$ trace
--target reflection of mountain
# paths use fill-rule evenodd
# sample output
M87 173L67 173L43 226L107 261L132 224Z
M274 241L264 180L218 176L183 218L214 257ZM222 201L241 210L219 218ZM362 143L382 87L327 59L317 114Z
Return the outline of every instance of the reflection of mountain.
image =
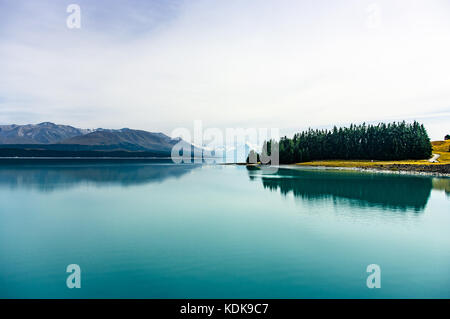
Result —
M196 167L195 165L183 164L178 165L171 162L155 161L145 163L131 162L118 164L114 162L108 163L104 161L100 163L95 161L78 163L72 162L62 161L57 164L53 162L46 165L42 164L36 165L19 166L11 165L0 165L0 187L19 188L34 188L43 191L50 191L69 188L85 183L91 183L97 186L105 186L118 185L127 186L159 182L172 177L176 178L180 177L189 172Z
M292 192L295 197L299 197L311 200L317 200L330 198L335 199L341 198L346 199L356 200L355 204L362 206L375 206L405 210L408 209L423 210L428 200L432 187L432 179L426 177L360 173L352 172L334 172L317 170L313 171L308 170L280 169L277 174L271 175L261 175L260 171L256 170L249 170L250 177L253 178L260 176L264 187L273 190L278 190L285 195Z

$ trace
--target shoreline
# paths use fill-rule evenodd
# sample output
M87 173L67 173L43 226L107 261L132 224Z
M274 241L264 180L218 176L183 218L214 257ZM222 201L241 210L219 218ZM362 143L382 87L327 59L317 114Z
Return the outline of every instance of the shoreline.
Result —
M286 168L298 168L305 167L303 168L338 170L346 170L363 172L374 173L392 174L411 175L429 176L445 178L450 178L450 173L445 172L441 171L422 170L424 167L415 167L421 165L417 165L397 164L391 165L386 168L376 167L358 167L356 166L352 167L332 166L310 165L286 164L288 165L282 165L279 167ZM450 165L446 164L441 165L446 166L447 170Z
M287 169L307 169L324 170L347 171L352 171L372 173L393 174L410 175L429 176L443 178L450 178L450 173L443 171L428 171L422 167L431 167L427 165L427 166L400 164L395 164L386 168L375 167L373 166L368 167L348 166L336 166L314 165L290 164L281 164L283 165L273 166L275 167ZM234 163L230 165L260 167L264 167L259 164ZM441 166L445 166L445 170L450 170L450 164L443 164L441 165L433 165L434 167Z
M311 164L295 163L291 164L285 164L274 166L273 167L288 169L307 169L324 170L353 171L373 173L412 175L440 177L441 178L450 178L450 164L436 164L432 165L410 164L378 164L367 166L347 166ZM164 161L168 161L170 157L84 157L8 157L0 157L0 164L18 164L20 163L33 164L58 161L65 162L131 162ZM264 165L256 164L251 164L240 162L232 163L215 163L218 165L222 165L226 166L230 165L254 167L264 167Z

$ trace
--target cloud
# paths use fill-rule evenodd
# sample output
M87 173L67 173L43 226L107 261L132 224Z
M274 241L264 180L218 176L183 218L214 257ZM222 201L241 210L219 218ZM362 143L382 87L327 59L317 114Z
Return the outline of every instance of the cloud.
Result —
M331 4L327 1L198 1L135 1L125 4L119 1L79 1L82 12L82 29L76 30L66 29L65 2L9 2L2 10L0 50L0 122L33 122L47 120L87 127L129 127L168 132L177 127L192 127L193 120L200 119L208 127L279 127L285 130L345 123L434 116L434 135L445 134L445 122L438 119L450 111L450 62L450 11L448 1L375 1L379 8L378 23L368 25L373 1L349 1Z

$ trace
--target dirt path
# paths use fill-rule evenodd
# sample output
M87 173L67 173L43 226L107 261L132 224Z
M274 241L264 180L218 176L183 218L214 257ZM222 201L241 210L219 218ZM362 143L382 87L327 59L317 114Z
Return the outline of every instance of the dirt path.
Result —
M433 154L433 157L428 160L429 162L433 163L437 163L440 161L436 160L441 156L438 154Z

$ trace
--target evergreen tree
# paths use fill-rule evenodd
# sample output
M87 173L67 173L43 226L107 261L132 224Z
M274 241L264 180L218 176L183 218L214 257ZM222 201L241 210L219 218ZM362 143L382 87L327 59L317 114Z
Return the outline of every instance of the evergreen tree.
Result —
M348 127L339 128L335 127L331 130L314 130L310 129L294 135L292 139L283 136L277 145L275 141L267 141L263 148L267 147L267 152L270 156L271 146L278 146L280 163L282 164L315 160L338 159L348 160L352 159L369 160L373 159L382 160L425 159L431 157L432 147L427 132L423 125L416 122L409 124L404 122L397 123L380 123L376 125L356 125L352 124Z

